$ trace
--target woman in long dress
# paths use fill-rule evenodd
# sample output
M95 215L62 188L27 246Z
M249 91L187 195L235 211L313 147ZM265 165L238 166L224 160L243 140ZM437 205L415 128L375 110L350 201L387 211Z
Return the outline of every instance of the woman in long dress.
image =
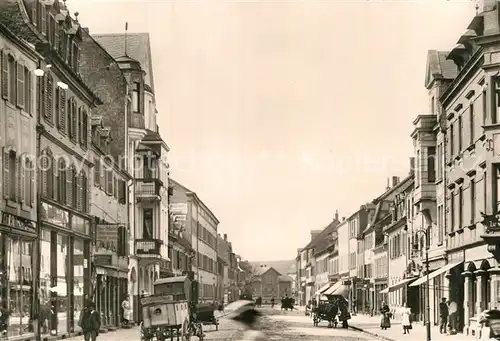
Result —
M130 322L131 318L131 309L129 301L129 296L127 295L122 302L121 306L123 310L123 324L126 326L128 326Z
M386 330L386 329L391 327L390 316L391 318L389 306L384 302L382 302L382 306L380 310L381 316L381 323L380 325L381 329Z
M411 308L408 307L406 302L403 307L401 312L402 314L402 320L403 334L409 334L412 328L410 316L411 316Z

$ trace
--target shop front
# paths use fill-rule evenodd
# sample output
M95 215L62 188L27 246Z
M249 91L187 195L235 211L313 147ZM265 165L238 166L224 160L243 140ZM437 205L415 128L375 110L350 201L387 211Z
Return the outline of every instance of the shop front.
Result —
M128 297L128 270L129 266L128 259L128 243L127 232L125 226L121 224L109 224L102 222L95 225L95 238L92 256L92 286L91 291L95 298L96 308L101 314L101 330L113 330L121 326L121 322L123 318L121 307L122 302Z
M80 314L84 306L84 297L88 297L89 292L90 269L89 265L90 253L90 218L52 204L42 203L42 210L41 214L42 226L40 241L40 299L41 333L64 337L82 331L78 325Z
M36 312L36 304L34 304L33 287L35 263L36 251L35 253L36 227L36 223L30 220L5 212L0 212L0 328L1 338L14 337L22 335L28 338L35 335L33 333L35 327L32 322L32 317Z

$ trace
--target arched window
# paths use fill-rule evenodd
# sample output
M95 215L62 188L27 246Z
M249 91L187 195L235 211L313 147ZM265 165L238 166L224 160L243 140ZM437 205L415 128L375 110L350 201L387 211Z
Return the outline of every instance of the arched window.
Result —
M67 176L67 167L66 162L64 158L60 158L58 162L58 187L59 191L58 192L58 201L62 204L66 204L67 202L66 194Z

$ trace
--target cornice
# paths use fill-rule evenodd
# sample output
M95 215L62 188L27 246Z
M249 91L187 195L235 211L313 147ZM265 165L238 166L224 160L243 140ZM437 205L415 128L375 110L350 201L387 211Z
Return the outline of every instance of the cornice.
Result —
M48 132L45 128L42 132L42 135L55 145L59 147L69 154L70 155L75 156L79 161L83 161L86 166L90 168L94 166L94 163L90 161L86 158L80 154L75 151L75 150L59 140Z

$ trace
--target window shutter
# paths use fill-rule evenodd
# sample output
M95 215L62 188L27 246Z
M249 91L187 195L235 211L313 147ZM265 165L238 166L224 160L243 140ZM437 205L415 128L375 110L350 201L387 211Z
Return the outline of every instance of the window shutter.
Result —
M26 181L29 181L29 173L28 167L24 167L24 168L20 167L19 169L18 167L19 179L19 202L24 203L29 201L29 198L26 197ZM27 166L27 158L25 157L23 158L19 158L20 163L18 164L21 165L21 164Z
M58 51L58 47L60 42L59 34L60 26L58 21L56 20L55 19L54 28L54 33L53 31L54 37L54 43L53 41L54 50Z
M78 135L77 126L77 109L76 102L73 98L72 103L72 128L73 132L72 139L73 137L76 141Z
M81 105L78 109L78 143L82 144L83 142L83 131L82 127L83 121L82 113L82 109Z
M52 77L49 73L47 77L47 82L45 92L46 97L45 102L45 118L46 116L48 122L52 123L53 107L53 79Z
M72 206L73 204L73 183L74 172L73 168L70 168L66 173L66 194L67 194L66 198L66 202L68 206Z
M43 196L47 196L48 190L48 185L47 187L48 178L47 180L48 174L48 156L44 152L41 162L42 166L40 171L41 171L42 190L42 194Z
M77 177L77 188L76 205L75 205L78 210L83 210L82 207L83 200L82 185L83 177L83 173L79 173L81 174Z
M9 78L8 61L8 54L4 51L2 51L1 58L2 78L1 82L2 86L2 98L7 99L8 99L9 89L8 90L9 81L8 76Z
M71 125L72 119L72 112L71 99L67 99L67 108L66 106L67 116L66 114L67 120L66 118L65 124L68 124L67 129L68 136L71 138L73 133L72 132L72 123Z
M17 87L16 91L17 95L17 106L21 108L24 108L25 97L24 90L25 92L25 88L24 84L25 82L24 75L25 77L24 70L24 66L22 63L18 62L17 64L16 62L17 83Z
M57 164L55 160L52 156L52 165L51 169L53 173L48 175L52 177L52 199L57 200L59 191L62 191L62 188L58 188L60 187L57 180L58 176L58 162Z
M15 191L12 195L12 199L18 202L21 202L20 187L21 189L21 179L24 179L24 174L21 170L21 157L16 157L15 162L15 171L18 175L15 180Z
M107 189L107 185L105 181L106 167L106 166L107 165L99 163L100 173L100 179L99 184L100 182L100 188L104 190L106 193Z
M7 199L9 198L10 186L10 181L9 167L10 155L9 151L5 148L4 147L3 160L3 190L4 198Z
M40 15L41 19L41 25L40 29L41 33L45 35L46 34L47 26L47 12L46 8L44 4L42 4L41 7L41 11Z
M31 207L33 207L35 203L35 193L37 193L36 189L35 188L35 168L33 162L34 161L30 161L30 186L29 190L30 202Z
M65 90L61 89L59 91L59 129L64 132L66 129L66 99Z
M32 5L31 18L32 23L36 28L37 24L37 11L38 3L36 2Z
M28 68L24 66L25 83L24 100L25 98L24 104L24 108L26 112L30 114L32 113L31 108L32 104L31 101L32 97L31 90L32 89L31 82L32 84L31 74Z
M97 158L94 162L94 185L97 187L99 187L100 183L100 160L98 159Z

